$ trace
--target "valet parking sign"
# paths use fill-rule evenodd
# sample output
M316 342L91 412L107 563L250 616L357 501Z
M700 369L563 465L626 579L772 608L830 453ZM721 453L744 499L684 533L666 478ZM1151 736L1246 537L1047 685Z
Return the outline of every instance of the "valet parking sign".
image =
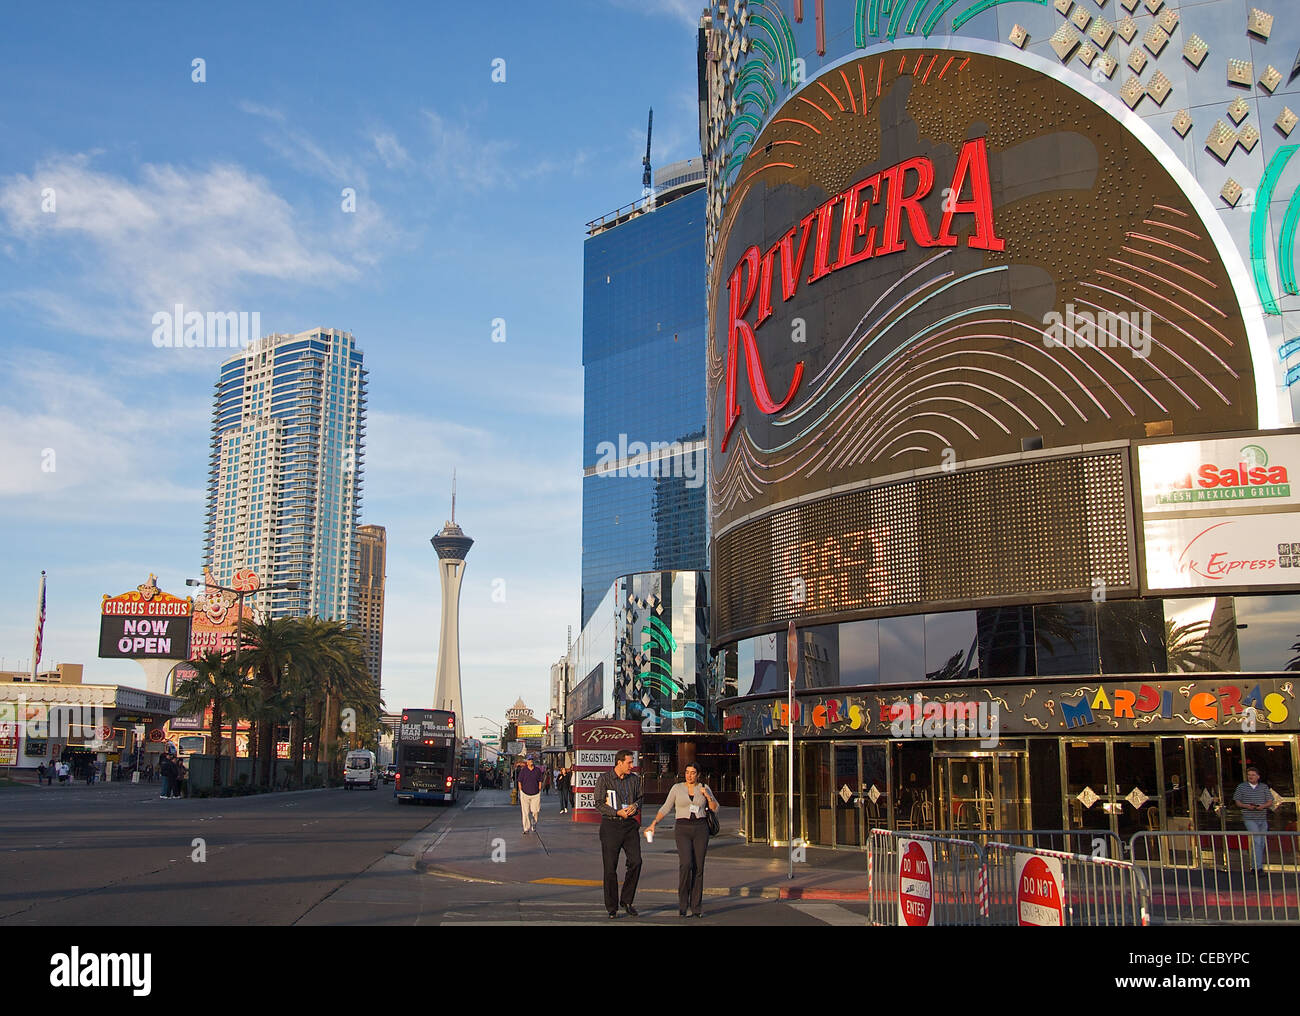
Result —
M601 816L596 807L594 789L600 774L613 769L617 752L623 748L633 751L634 771L640 771L639 754L641 746L641 725L638 721L586 720L575 722L573 738L575 753L575 770L573 775L574 797L574 822L600 822Z

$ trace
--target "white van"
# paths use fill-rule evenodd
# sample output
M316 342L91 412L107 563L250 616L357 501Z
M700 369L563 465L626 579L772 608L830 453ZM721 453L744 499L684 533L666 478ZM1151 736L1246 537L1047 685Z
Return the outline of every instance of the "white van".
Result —
M344 778L346 789L350 790L358 786L367 786L372 790L377 789L379 776L375 753L368 750L352 750L346 755Z

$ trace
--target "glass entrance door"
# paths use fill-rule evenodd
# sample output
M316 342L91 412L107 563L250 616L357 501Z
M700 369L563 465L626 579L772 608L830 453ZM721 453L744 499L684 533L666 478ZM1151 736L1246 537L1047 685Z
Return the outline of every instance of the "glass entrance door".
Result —
M942 829L976 831L998 829L1021 829L1027 827L1029 800L1025 789L1027 785L1027 752L989 752L985 753L936 753L934 760L934 784L938 798L937 818Z
M1067 742L1064 754L1065 799L1068 813L1068 828L1114 832L1124 844L1136 832L1160 827L1161 786L1155 740L1112 740L1090 739Z

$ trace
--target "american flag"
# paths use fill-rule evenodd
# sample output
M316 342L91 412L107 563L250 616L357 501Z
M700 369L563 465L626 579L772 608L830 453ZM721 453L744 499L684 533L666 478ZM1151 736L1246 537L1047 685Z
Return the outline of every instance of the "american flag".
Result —
M45 572L42 571L41 576L38 611L33 652L32 671L35 675L42 653L43 641L43 631L46 615L46 585Z

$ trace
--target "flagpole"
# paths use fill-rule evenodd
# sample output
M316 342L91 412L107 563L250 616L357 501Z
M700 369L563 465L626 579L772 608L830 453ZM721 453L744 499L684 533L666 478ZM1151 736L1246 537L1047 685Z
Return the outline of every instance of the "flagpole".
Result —
M31 679L33 683L37 681L37 671L42 648L43 628L45 616L45 596L46 572L42 569L38 598L38 612L36 629L34 637L32 662L31 667Z

